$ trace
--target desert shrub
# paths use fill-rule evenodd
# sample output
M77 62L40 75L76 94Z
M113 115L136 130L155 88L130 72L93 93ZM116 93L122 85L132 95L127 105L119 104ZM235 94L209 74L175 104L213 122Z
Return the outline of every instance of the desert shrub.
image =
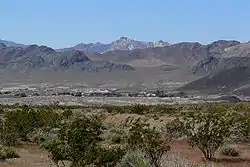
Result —
M122 159L120 163L120 166L123 167L150 167L150 163L149 161L141 151L137 150L133 151L128 151Z
M160 105L156 105L152 107L153 109L152 108L152 113L156 113L169 114L171 115L176 113L178 111L175 106L170 105L166 105L158 104Z
M42 110L36 110L27 106L22 106L21 108L10 111L5 113L3 117L3 120L1 124L1 128L0 139L2 143L3 144L9 146L16 145L19 139L26 141L30 140L30 134L39 127L45 131L49 131L54 128L58 128L60 121L60 115L55 112L52 110L40 109Z
M163 140L160 134L160 133L156 131L156 130L149 127L149 124L144 123L139 119L138 119L130 126L127 138L128 149L133 150L139 150L143 151L147 158L149 159L150 165L157 167L161 167L161 160L164 154L165 153L170 150L170 147L166 144L164 138Z
M165 136L168 140L173 140L171 139L182 137L184 134L183 123L179 120L181 119L178 118L174 119L174 120L167 123L166 124L164 128L162 128L162 130Z
M108 149L102 148L99 149L99 154L98 152L97 158L94 163L97 167L113 167L117 166L117 165L125 154L126 153L124 149L122 149L119 147L112 147Z
M60 125L61 119L62 121L62 116L58 113L52 109L42 109L37 111L37 115L38 119L37 117L38 122L37 120L38 127L42 127L50 130L53 128L58 128Z
M234 112L227 111L227 108L226 108L219 106L213 105L209 105L209 106L205 108L201 111L195 111L186 113L184 117L183 126L184 124L184 132L185 134L188 138L189 143L193 146L197 146L202 152L205 158L209 160L212 160L216 151L218 150L218 148L222 146L227 138L230 137L233 128L236 122L235 123L237 117Z
M112 129L111 127L109 131L112 133L120 134L124 134L124 129L122 129L119 127L112 127Z
M0 152L0 162L3 161L5 161L7 159L6 156L5 152L1 151Z
M18 134L14 131L12 131L12 129L8 127L5 127L2 123L1 127L0 138L0 143L5 146L14 146L18 145L18 138L19 138Z
M14 146L18 144L18 134L16 133L15 132L12 128L13 127L5 126L5 123L3 119L0 119L0 143L5 146Z
M234 156L232 157L236 156L239 156L239 152L235 149L231 147L223 147L221 150L221 154L227 156Z
M67 109L62 112L62 117L66 119L68 119L73 115L73 111L69 109Z
M129 112L134 114L143 115L143 114L148 112L149 110L149 106L141 104L134 104L136 105L131 105L129 108Z
M59 161L69 160L68 161L72 162L72 166L85 166L94 164L98 166L114 166L118 161L123 155L123 151L121 149L107 148L102 148L99 143L102 140L100 136L102 133L101 129L102 125L101 121L98 117L94 116L83 116L77 118L71 122L69 122L61 127L58 134L58 137L51 140L52 141L47 141L42 144L44 148L48 149L51 155L52 159L57 165Z
M27 135L34 130L34 128L38 127L39 126L38 122L38 116L37 112L33 109L28 107L22 107L22 109L20 109L12 111L7 112L4 117L5 119L4 126L7 131L5 132L8 133L16 133L18 137L25 141L29 140L28 139Z
M98 153L98 149L97 142L101 140L99 135L101 134L101 122L98 118L94 117L89 118L85 116L81 117L83 118L78 118L68 125L66 125L60 130L59 135L59 140L60 140L68 146L70 154L69 159L74 165L79 166L83 166L91 164L95 159L97 157L95 157Z
M3 149L3 153L4 151L7 159L14 158L19 158L20 156L19 155L13 147L7 147Z
M234 129L233 133L236 139L234 139L238 141L249 142L250 140L250 112L246 112L242 111L244 112L240 112L238 118L237 124L234 128Z
M0 107L0 114L3 114L4 113L4 109L1 105Z
M102 130L106 130L105 133L104 132L102 136L104 140L110 142L114 144L118 144L123 143L124 140L125 142L126 134L125 130L118 127L109 127L109 130L105 129L104 128L103 126L102 129Z
M123 136L119 134L113 134L111 137L112 144L113 143L118 144L122 142L123 140Z
M38 128L33 131L31 132L33 133L29 133L28 137L30 141L37 143L39 145L40 145L47 141L48 140L50 140L56 137L59 129L57 128L49 130L48 129L44 130L44 128Z
M61 162L65 167L64 162L65 160L69 160L70 153L70 149L68 145L66 145L62 140L61 142L58 138L54 138L54 139L44 141L40 146L48 150L50 154L49 156L54 163L58 166L58 163Z
M20 156L19 155L14 148L10 147L5 147L7 148L1 148L0 151L0 161L3 161L7 159L15 158L19 158Z

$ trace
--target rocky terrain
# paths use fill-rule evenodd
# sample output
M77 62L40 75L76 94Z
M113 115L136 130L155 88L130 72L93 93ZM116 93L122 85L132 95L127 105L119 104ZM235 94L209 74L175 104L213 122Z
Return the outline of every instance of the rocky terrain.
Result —
M72 48L61 49L59 51L46 46L30 45L17 45L13 42L7 42L3 41L0 45L0 84L11 83L75 83L84 83L87 87L92 88L96 87L141 89L178 90L190 93L203 94L234 94L248 96L250 91L249 81L250 53L250 43L242 43L238 41L234 41L218 40L206 45L195 42L183 42L171 44L161 41L157 43L137 41L126 37L121 38L109 44L103 44L99 43L93 44L80 44Z

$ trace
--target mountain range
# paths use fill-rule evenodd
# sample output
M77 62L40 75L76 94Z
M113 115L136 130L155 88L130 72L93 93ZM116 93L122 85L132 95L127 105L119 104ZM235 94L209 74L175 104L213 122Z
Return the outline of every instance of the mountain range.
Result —
M5 70L34 71L46 69L55 70L74 70L95 73L100 73L100 80L104 77L101 73L105 71L113 73L111 72L127 71L126 75L134 76L131 79L137 83L145 83L166 85L169 82L177 82L182 81L183 83L177 90L196 93L211 94L228 94L230 93L242 95L250 95L250 42L243 43L233 40L219 40L205 45L198 42L182 42L174 44L170 44L166 42L160 41L158 43L137 41L126 37L122 37L109 44L96 43L94 44L80 44L73 47L56 50L46 46L16 44L13 42L2 41L0 45L0 69Z
M0 44L0 69L9 70L15 70L17 71L28 72L36 70L43 70L47 69L60 70L76 69L77 70L93 72L105 71L122 70L133 70L133 68L128 65L120 64L115 64L110 62L104 61L98 61L90 60L85 53L80 51L76 50L61 52L57 52L53 49L49 47L43 46L34 45L30 45L26 47L9 47L4 44Z
M120 37L120 38L108 44L104 44L99 42L95 43L83 44L85 43L76 44L78 45L69 48L57 49L57 51L74 50L78 50L82 51L102 53L115 50L126 50L143 49L147 48L162 47L167 46L170 44L161 40L157 42L151 42L139 41L126 37Z

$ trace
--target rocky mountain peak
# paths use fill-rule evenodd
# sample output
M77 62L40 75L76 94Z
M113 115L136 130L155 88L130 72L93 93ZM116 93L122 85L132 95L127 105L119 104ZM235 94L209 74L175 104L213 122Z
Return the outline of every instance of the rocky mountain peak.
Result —
M118 43L128 43L136 41L135 40L131 38L125 37L120 37L119 39L115 40L112 42L113 44Z
M55 50L49 47L45 46L41 46L39 47L40 51L48 53L54 53L55 51Z
M26 50L24 51L28 52L34 50L40 50L38 45L34 44L30 45L24 49Z
M153 42L140 41L132 39L133 38L123 37L118 38L120 39L113 41L110 45L109 43L109 47L107 51L120 50L128 50L141 49L157 47L163 47L169 45L168 43L161 40L155 43Z
M162 40L160 40L154 43L155 48L156 47L163 47L171 45L169 43Z

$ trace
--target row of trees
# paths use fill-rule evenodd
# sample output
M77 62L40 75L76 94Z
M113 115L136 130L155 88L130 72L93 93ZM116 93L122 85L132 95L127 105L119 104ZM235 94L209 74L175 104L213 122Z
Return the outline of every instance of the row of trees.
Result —
M73 166L80 167L89 165L109 167L115 166L119 163L123 166L129 166L132 160L128 154L140 152L141 160L131 163L135 166L149 166L162 167L162 157L171 149L168 144L169 140L180 137L186 137L190 144L199 148L207 160L212 160L216 151L229 139L240 139L248 142L250 129L250 112L245 108L232 108L216 105L208 105L201 107L193 108L192 111L182 112L180 117L169 123L167 123L164 129L160 130L150 127L150 125L139 119L133 120L125 127L124 138L121 143L106 145L103 136L105 129L102 118L96 116L76 115L70 110L59 112L52 109L36 109L25 106L15 110L1 112L0 133L0 141L2 145L9 146L17 146L20 141L30 141L38 143L42 147L48 150L51 158L56 165L61 164L69 163Z

